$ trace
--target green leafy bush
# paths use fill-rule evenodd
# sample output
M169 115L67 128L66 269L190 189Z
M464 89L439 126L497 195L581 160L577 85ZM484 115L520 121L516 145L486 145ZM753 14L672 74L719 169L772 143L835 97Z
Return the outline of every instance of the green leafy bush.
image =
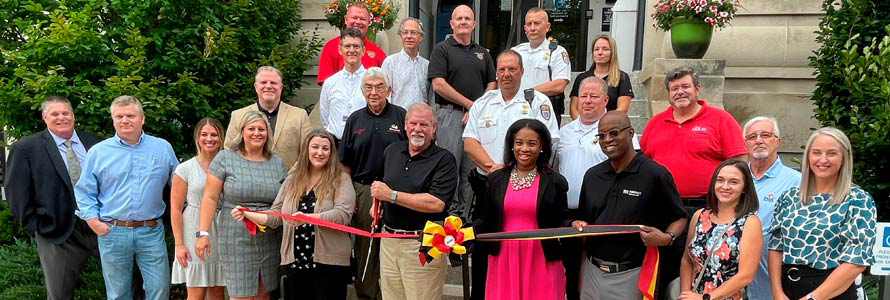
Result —
M0 245L4 245L12 243L17 239L22 238L28 238L21 225L16 221L12 215L7 202L5 201L0 201Z
M18 138L43 129L38 105L47 95L63 95L73 102L79 128L107 136L113 134L107 105L116 97L125 93L143 100L146 116L145 131L167 139L178 153L193 153L192 125L205 116L226 119L231 111L254 101L253 76L258 65L274 65L284 72L285 97L301 85L302 72L309 67L307 63L316 53L322 42L316 35L300 31L300 0L61 0L0 0L0 127L5 127L9 136Z
M832 0L824 0L823 5L826 15L820 24L817 40L822 45L811 59L811 65L816 68L817 87L812 96L816 106L815 115L822 125L838 127L850 137L855 160L854 181L872 194L879 209L879 218L884 220L890 219L890 155L890 103L890 36L890 1L847 0L838 5Z
M36 249L36 244L33 239L20 239L12 244L0 246L0 300L45 299L46 295L43 283L43 275ZM78 288L75 292L75 299L81 300L104 299L105 295L104 281L98 264L95 260L89 259L86 264L82 273Z

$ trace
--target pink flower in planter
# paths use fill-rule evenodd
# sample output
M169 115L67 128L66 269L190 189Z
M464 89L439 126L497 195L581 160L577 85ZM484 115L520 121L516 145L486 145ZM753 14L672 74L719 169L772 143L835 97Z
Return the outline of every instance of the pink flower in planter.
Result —
M711 12L716 14L718 11L718 10L717 6L713 5L708 9L711 11Z
M695 8L695 12L698 13L702 13L700 12L704 11L704 7L700 6L698 6Z
M724 18L728 17L729 13L728 15L728 12L720 12L719 15L720 17Z
M381 19L378 17L376 17L373 19L375 23L377 23L381 22Z
M710 17L706 17L704 20L705 22L711 24L709 25L714 26L718 23L714 19Z

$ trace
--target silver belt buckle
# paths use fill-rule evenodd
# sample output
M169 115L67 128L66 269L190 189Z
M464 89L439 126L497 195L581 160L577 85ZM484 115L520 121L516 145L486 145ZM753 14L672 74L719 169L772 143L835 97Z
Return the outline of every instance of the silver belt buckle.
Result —
M787 278L791 281L794 282L795 282L799 281L801 278L798 274L792 275L792 272L796 273L800 270L796 267L790 267L786 273Z
M607 265L601 264L600 265L599 263L598 268L604 272L609 273L610 273L611 270L610 269Z

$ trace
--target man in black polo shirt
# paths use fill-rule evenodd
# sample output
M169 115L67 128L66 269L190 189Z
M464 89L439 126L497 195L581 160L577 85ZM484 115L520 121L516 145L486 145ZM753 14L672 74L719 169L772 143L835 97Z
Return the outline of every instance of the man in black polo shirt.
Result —
M431 143L436 131L436 123L433 111L426 103L418 102L409 107L405 123L405 127L409 137L408 141L395 142L386 149L383 157L384 169L383 181L375 181L371 186L371 194L383 207L383 227L385 232L396 233L420 233L427 221L443 221L447 215L446 211L451 204L457 183L457 166L453 156L447 151ZM416 239L382 239L380 249L380 282L383 299L418 300L437 300L443 297L446 267L446 259L439 259L428 264L421 266L418 260L418 250L421 243ZM373 211L360 211L356 214L373 213Z
M361 89L366 101L367 106L352 113L347 120L343 132L343 138L339 147L339 160L350 170L355 190L357 211L362 213L353 214L353 227L368 230L373 220L366 212L370 210L373 202L370 191L371 183L383 178L383 162L381 158L386 148L392 143L405 140L405 109L386 102L391 90L389 79L380 67L373 67L364 72ZM371 247L372 239L356 236L354 246L357 262L357 279L355 283L356 292L359 299L381 299L379 284L378 246L373 247L374 252L367 256L369 246ZM367 259L367 274L363 276Z
M600 121L597 138L600 146L609 159L587 170L583 179L577 213L568 223L577 228L590 224L638 224L645 225L639 235L611 235L586 238L587 256L582 264L582 282L581 299L617 300L632 299L641 299L642 295L636 285L647 246L667 246L679 241L674 239L681 234L686 224L686 215L672 177L666 169L633 149L632 142L634 131L626 114L620 111L610 111L604 115Z
M452 153L456 159L460 172L458 199L460 204L450 210L454 214L460 214L466 205L465 218L468 214L473 194L467 179L468 173L476 167L464 154L462 135L468 117L467 113L475 100L485 92L496 88L494 62L487 50L470 40L475 24L473 9L466 5L459 5L454 9L450 23L453 35L435 46L430 56L428 76L435 94L436 117L438 125L436 144Z

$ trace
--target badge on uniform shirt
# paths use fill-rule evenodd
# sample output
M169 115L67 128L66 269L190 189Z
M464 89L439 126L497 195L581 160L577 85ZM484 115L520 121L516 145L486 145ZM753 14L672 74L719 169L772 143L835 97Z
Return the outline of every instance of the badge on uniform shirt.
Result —
M489 113L488 113L483 116L484 122L484 124L486 128L490 128L492 125L492 115Z
M550 54L549 52L545 52L544 55L544 59L545 61L549 61L550 59Z
M367 57L374 58L376 55L377 54L373 51L368 51L365 53L369 56Z
M546 120L550 120L551 114L551 109L549 105L547 104L543 104L539 107L542 117Z
M522 104L520 108L520 113L524 115L527 115L529 112L529 106L526 104Z
M484 58L484 53L475 53L477 57L479 60L483 60Z
M564 62L568 64L570 61L570 60L569 56L567 52L562 52L562 55Z
M591 142L592 145L595 146L598 144L598 138L595 136L594 136Z
M400 133L399 128L397 125L393 124L389 127L389 131L393 133Z

